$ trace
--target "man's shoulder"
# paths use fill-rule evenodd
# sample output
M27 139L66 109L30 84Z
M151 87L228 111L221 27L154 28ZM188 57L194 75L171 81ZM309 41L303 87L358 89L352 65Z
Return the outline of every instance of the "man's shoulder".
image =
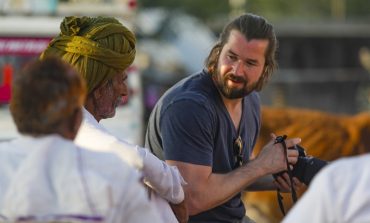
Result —
M169 105L173 105L175 103L182 103L180 102L192 103L200 105L209 105L215 97L215 90L210 76L205 70L195 73L182 80L169 89L164 95L161 101L165 106Z
M125 142L126 141L120 139L111 133L103 126L97 122L94 122L89 119L90 118L84 117L77 135L75 141L75 143L83 147L90 149L99 150L103 150L109 147L109 145L116 142L116 141L120 141L128 146L129 144Z
M260 98L258 92L253 91L253 92L244 98L244 109L246 109L247 113L252 114L256 117L258 118L260 115L261 110L260 107Z
M247 96L245 97L245 101L250 102L248 103L259 104L260 102L260 97L258 92L254 91L252 92Z
M39 140L38 145L34 145L34 151L29 158L36 162L41 161L46 162L49 167L59 171L64 169L67 171L74 172L77 166L82 165L85 170L89 172L89 175L104 176L120 175L124 176L137 171L123 158L121 158L127 154L120 154L114 150L102 151L94 151L90 149L76 145L73 141L65 139L57 135L53 135ZM70 160L70 163L62 168L58 167L58 160Z
M129 143L123 139L121 139L111 133L100 124L97 122L91 121L89 118L85 116L78 133L76 139L75 137L75 142L77 145L92 151L99 152L107 152L112 153L119 157L122 160L126 162L131 166L138 169L142 169L142 160L137 152L137 146Z

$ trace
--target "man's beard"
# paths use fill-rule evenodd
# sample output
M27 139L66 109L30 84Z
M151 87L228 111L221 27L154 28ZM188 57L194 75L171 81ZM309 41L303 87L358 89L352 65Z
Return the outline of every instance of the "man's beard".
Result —
M235 76L234 74L230 72L223 76L222 77L217 69L216 71L213 75L216 86L222 94L225 97L229 99L235 99L242 98L248 95L255 90L257 85L259 81L256 82L251 84L243 77L239 76ZM241 85L244 85L240 88L235 88L229 87L227 83L229 79L230 80L243 84Z

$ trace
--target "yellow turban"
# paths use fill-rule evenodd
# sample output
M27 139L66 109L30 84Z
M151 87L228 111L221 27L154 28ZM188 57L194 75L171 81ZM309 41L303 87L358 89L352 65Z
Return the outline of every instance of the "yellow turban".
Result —
M42 59L51 55L58 55L65 61L74 66L81 74L86 81L88 92L89 93L97 87L109 80L115 75L121 73L132 64L136 54L135 46L136 40L134 34L114 18L106 17L98 17L94 18L88 17L78 17L72 16L64 19L60 26L61 31L59 35L50 42L46 50L41 54L40 58Z

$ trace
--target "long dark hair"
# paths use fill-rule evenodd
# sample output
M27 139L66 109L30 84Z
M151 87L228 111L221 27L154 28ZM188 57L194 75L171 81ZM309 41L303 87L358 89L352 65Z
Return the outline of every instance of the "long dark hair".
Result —
M260 91L265 84L269 79L272 74L277 68L277 63L275 57L275 55L278 43L273 29L272 25L265 20L264 18L253 14L248 13L242 15L235 19L225 26L220 36L218 41L212 49L205 62L205 66L211 74L214 74L217 68L218 61L221 51L228 40L232 30L236 30L243 34L247 40L258 39L267 39L269 43L268 47L265 53L265 66L261 78L256 86L256 90Z

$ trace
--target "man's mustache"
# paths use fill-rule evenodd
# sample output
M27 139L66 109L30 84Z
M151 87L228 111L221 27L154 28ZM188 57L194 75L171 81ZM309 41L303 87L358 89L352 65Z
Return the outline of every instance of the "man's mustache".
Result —
M240 76L237 76L231 73L230 73L226 75L225 79L226 79L233 80L231 81L242 83L244 84L248 81L244 80L246 79Z

